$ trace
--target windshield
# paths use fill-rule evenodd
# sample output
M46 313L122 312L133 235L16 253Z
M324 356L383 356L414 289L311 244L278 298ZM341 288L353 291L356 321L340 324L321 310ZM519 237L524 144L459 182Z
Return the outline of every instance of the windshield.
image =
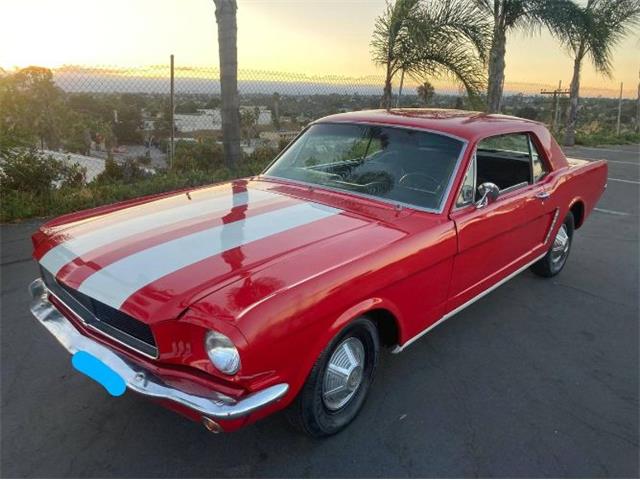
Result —
M443 135L401 128L346 124L316 124L307 129L279 158L265 173L266 175L349 191L428 209L439 210L463 146L463 142Z

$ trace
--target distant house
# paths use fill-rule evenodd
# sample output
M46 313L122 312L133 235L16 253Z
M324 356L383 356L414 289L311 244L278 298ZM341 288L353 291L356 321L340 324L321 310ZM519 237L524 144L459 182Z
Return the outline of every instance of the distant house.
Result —
M219 108L213 109L198 109L197 113L191 114L174 114L174 119L177 133L186 133L210 131L220 131L222 127L221 113ZM272 125L272 115L271 110L264 106L241 106L239 111L254 111L257 107L258 113L257 125L262 126Z

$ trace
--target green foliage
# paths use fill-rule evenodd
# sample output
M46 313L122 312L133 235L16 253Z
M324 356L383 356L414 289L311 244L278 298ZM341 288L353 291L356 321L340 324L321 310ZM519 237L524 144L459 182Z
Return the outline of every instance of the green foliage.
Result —
M77 187L83 185L86 177L86 169L77 164L70 165L66 163L41 154L32 148L15 148L4 153L0 161L0 186L3 196L8 192L21 192L39 194L50 192L54 190L59 186L64 187Z
M207 139L201 142L197 142L177 141L175 145L175 158L171 169L177 172L204 171L208 171L223 168L223 153L222 146L211 139Z
M434 96L435 92L433 85L429 81L425 81L417 87L417 95L421 102L425 106L429 105L432 100Z
M245 139L249 139L255 137L257 133L257 124L260 112L257 106L253 109L244 109L240 110L240 120L241 134Z
M585 132L578 130L576 133L576 144L580 145L589 146L614 145L629 144L640 144L640 133L630 132L622 132L619 136L613 131L606 131Z
M106 183L94 182L81 188L62 188L45 192L33 192L13 190L2 191L2 201L0 205L0 222L8 222L26 218L56 215L99 206L146 195L170 191L183 188L194 187L228 179L228 173L224 171L211 173L207 172L196 171L187 173L175 173L169 172L148 177L132 183L117 181Z
M461 0L445 0L438 2L423 2L419 0L396 0L395 3L388 3L385 11L376 21L371 43L373 62L386 67L386 83L382 105L389 106L391 91L390 81L402 70L418 81L424 81L428 78L450 77L465 87L469 96L473 98L478 97L485 84L484 70L483 66L489 44L490 32L489 24L472 3Z
M107 159L105 162L105 170L98 175L94 181L95 183L102 184L107 184L115 182L121 182L125 184L134 182L144 178L151 174L141 166L140 162L136 159L126 159L120 162L117 162L112 159Z
M273 160L278 155L279 150L270 147L262 146L255 149L251 154L246 156L240 167L240 176L249 176L257 174L263 171Z
M182 114L193 114L197 113L200 108L203 108L201 104L191 99L186 99L186 100L178 102L175 108L175 113Z
M589 57L594 68L605 75L611 76L613 48L630 32L631 27L637 25L640 18L640 2L636 0L603 0L599 1L589 1L585 6L577 5L570 18L559 32L559 38L572 54L574 60L581 62L585 56Z
M539 113L537 109L532 106L526 106L522 106L515 110L514 115L518 117L533 120L539 120Z
M28 67L13 74L0 78L0 131L2 136L14 137L30 143L38 142L42 146L54 149L59 146L66 113L62 91L54 84L51 70L39 67Z

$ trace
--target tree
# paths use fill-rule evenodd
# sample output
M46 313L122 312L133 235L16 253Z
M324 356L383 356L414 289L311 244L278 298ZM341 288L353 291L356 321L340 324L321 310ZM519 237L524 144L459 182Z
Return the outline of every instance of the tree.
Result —
M515 29L523 29L531 31L544 25L554 34L559 35L570 21L575 5L571 0L473 0L480 10L489 16L493 22L493 30L488 65L487 106L487 112L496 113L500 111L504 84L505 74L506 37L508 32Z
M255 136L256 129L259 116L259 110L255 109L246 108L240 111L241 132L242 132L245 139L248 140Z
M489 38L488 24L472 4L461 0L444 0L440 2L422 2L418 0L398 0L394 3L388 3L385 12L376 20L371 45L374 62L384 66L386 71L385 82L381 104L385 108L389 108L391 104L393 77L401 71L422 82L428 77L451 76L464 86L471 97L476 97L484 85L483 66Z
M417 95L421 102L427 107L433 98L435 93L433 85L430 82L426 81L422 84L417 87Z
M224 155L225 163L231 172L236 172L241 156L240 141L240 121L238 87L237 70L237 21L236 17L237 5L236 0L214 0L216 20L218 27L219 60L220 66L221 104L221 113Z
M588 0L585 6L577 6L577 14L573 16L572 20L560 39L567 48L573 59L573 73L570 88L569 104L567 110L563 143L568 146L575 145L575 133L578 111L581 67L584 59L588 58L597 71L607 76L611 76L611 58L615 47L628 32L630 27L637 24L640 17L640 2L636 0Z
M280 93L274 92L272 96L273 114L273 122L274 126L278 131L280 128Z
M13 74L2 78L0 85L0 128L9 135L15 136L26 139L30 142L38 141L40 147L54 149L59 146L63 122L60 120L67 114L62 91L54 84L52 72L48 69L40 67L27 67Z

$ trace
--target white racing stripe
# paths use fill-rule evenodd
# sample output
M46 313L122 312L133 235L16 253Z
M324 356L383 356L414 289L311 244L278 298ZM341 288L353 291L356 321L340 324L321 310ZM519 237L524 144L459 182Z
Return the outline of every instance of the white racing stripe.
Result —
M40 264L55 276L67 263L88 252L122 239L162 226L216 212L228 212L232 207L260 201L281 198L282 196L259 190L249 190L245 192L233 194L229 191L224 192L224 196L217 196L204 200L192 201L185 205L173 207L128 218L113 224L102 225L97 224L96 228L65 241L48 251L40 260Z
M318 204L302 203L224 225L218 226L169 241L123 258L95 272L80 285L79 291L97 300L118 309L134 293L149 284L169 274L207 258L260 239L340 213L340 210Z

